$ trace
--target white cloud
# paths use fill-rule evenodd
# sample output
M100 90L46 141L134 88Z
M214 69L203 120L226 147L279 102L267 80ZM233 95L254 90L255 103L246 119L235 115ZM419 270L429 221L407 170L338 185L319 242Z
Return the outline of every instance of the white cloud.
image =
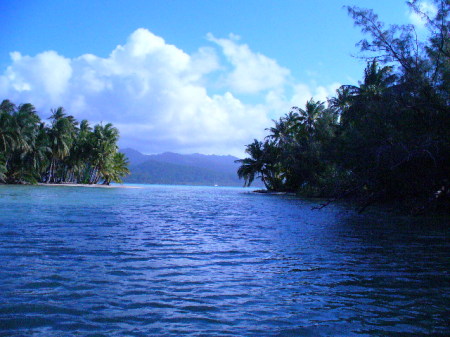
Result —
M11 64L0 77L0 96L19 103L32 102L44 118L48 117L51 108L62 106L79 120L88 119L91 123L112 122L121 132L121 146L135 148L145 153L157 153L168 151L187 153L193 152L242 155L245 146L255 138L261 138L271 123L271 118L285 114L294 105L302 105L312 96L322 100L332 95L337 83L330 86L320 86L289 83L290 72L266 56L253 52L246 44L239 44L235 36L228 39L217 39L210 35L208 39L220 47L219 51L212 47L202 47L191 55L172 45L145 29L139 29L132 33L125 44L117 46L106 59L89 53L70 60L53 51L48 51L32 56L24 56L17 52L11 53ZM227 83L222 92L209 93L207 88L220 87L215 81L225 78ZM247 102L241 97L242 93L253 94L252 102ZM221 64L218 52L223 52L227 64Z
M419 10L424 14L416 13L415 11L411 10L410 9L409 16L410 22L414 25L419 28L423 28L424 27L426 23L426 19L425 18L423 14L429 17L432 18L436 15L437 11L437 10L436 6L432 3L425 1L421 1L418 5Z
M282 86L286 83L287 79L290 74L289 70L278 65L276 61L261 54L252 52L247 44L237 44L238 37L231 35L229 39L223 39L215 38L212 34L208 34L208 39L221 47L226 58L235 68L226 76L226 84L230 86L235 91L241 93L257 93L261 91L271 89Z
M291 104L301 107L305 106L306 102L312 98L319 101L326 102L328 98L335 96L336 90L342 85L337 82L327 86L309 86L305 84L298 84L294 86L294 93L291 99Z
M19 93L33 92L37 90L42 91L45 96L52 102L58 101L67 88L68 82L72 75L72 70L69 59L64 58L53 51L47 51L34 56L36 57L23 56L18 52L11 52L11 58L13 62L13 66L7 68L3 81L10 84L13 90Z

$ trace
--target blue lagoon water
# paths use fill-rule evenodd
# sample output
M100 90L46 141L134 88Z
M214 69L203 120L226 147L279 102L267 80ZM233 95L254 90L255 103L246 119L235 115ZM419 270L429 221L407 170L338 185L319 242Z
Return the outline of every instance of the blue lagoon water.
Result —
M360 215L344 205L332 205L319 211L311 210L315 203L288 196L253 194L244 189L170 186L144 186L140 189L64 187L0 186L0 336L333 336L413 336L420 335L443 336L449 334L450 269L449 226L444 219L414 219L373 211Z

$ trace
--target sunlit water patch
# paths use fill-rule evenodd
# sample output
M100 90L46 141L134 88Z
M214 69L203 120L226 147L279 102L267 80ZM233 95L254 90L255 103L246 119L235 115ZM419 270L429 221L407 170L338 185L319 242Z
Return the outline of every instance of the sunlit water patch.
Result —
M0 335L65 336L69 335L116 336L182 336L237 336L368 336L449 335L450 329L448 324L450 293L450 260L448 223L442 219L413 219L374 212L359 215L344 206L332 205L319 211L310 210L315 203L288 196L253 194L244 189L170 186L145 186L139 189L102 189L75 187L0 186Z

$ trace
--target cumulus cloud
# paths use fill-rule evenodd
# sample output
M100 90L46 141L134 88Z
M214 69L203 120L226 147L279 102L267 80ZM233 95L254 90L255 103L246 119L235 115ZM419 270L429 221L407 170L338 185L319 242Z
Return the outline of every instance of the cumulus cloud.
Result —
M326 86L309 86L305 84L296 84L294 87L294 93L290 101L294 105L300 106L304 106L309 99L313 98L326 103L327 99L332 97L335 95L336 91L341 85L340 83L336 82Z
M437 13L437 9L436 7L433 3L425 1L423 1L418 4L418 9L419 9L421 13L418 13L412 10L410 11L409 16L410 22L414 25L419 28L423 28L425 25L427 21L426 20L426 16L430 17L430 18L434 17Z
M231 34L229 39L225 39L215 38L212 34L208 34L208 39L221 47L226 58L235 67L226 77L226 84L239 93L256 93L265 90L271 89L282 86L286 83L287 79L290 74L289 70L278 65L276 61L261 54L252 52L246 44L238 44L239 37Z
M34 57L27 56L23 56L18 52L13 52L10 54L13 62L13 66L7 68L2 82L10 85L12 90L19 94L31 95L36 91L41 91L50 101L55 102L59 100L67 88L68 82L72 75L72 68L70 64L70 60L63 57L52 51L46 51Z
M322 99L329 95L332 87L311 87L299 84L293 85L287 81L291 73L266 56L252 52L247 45L239 43L235 38L218 39L209 34L208 39L219 49L209 46L199 48L197 52L188 54L142 27L131 34L125 44L119 45L105 59L89 53L70 60L54 51L46 51L34 56L24 56L17 52L11 53L11 64L0 76L0 96L17 103L32 102L44 118L48 117L51 108L62 106L79 120L87 119L93 123L112 122L121 132L121 146L135 148L145 153L158 153L166 151L188 153L243 154L244 146L254 139L263 137L265 128L271 124L270 119L287 112L292 105L303 105L312 95ZM209 87L216 87L221 78L226 80L221 92L209 93ZM240 94L256 95L250 104ZM291 96L286 96L286 86L290 86ZM226 64L220 61L224 55Z

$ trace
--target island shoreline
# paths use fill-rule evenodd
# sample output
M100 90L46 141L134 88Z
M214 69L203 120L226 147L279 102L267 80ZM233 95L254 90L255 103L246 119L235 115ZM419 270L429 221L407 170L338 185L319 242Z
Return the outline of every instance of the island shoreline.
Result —
M112 185L92 184L85 184L65 183L60 183L62 184L54 183L38 183L37 186L58 186L73 187L77 187L98 188L137 188L135 189L142 188L138 186L120 185Z

